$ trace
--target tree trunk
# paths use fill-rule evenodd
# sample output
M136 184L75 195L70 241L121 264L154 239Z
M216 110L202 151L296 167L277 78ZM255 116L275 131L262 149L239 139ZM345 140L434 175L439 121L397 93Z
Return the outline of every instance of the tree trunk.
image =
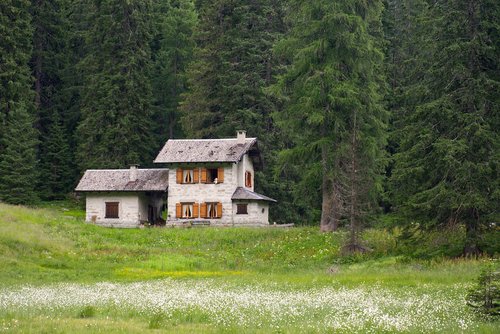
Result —
M330 178L331 173L327 161L328 151L327 147L323 146L322 151L322 167L323 171L322 182L322 210L321 215L320 230L323 232L330 232L336 230L336 227L332 219L333 199L333 192L332 181Z
M468 217L466 217L466 238L464 247L463 252L463 257L476 257L480 255L481 251L477 243L478 241L478 235L479 217L476 209L470 209L468 213Z

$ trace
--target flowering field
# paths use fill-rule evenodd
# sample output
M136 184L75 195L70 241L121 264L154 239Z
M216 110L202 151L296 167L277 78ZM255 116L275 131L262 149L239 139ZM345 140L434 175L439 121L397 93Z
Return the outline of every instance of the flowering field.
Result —
M441 290L425 285L415 288L390 288L378 286L349 288L338 286L307 289L299 289L269 284L243 286L209 279L200 280L177 280L168 279L145 282L131 283L61 284L37 287L27 286L0 290L0 314L4 315L0 331L15 331L27 325L21 319L28 323L30 318L43 315L60 319L63 323L65 317L131 317L143 322L143 329L158 328L175 330L177 325L188 322L206 325L206 330L229 331L243 331L326 332L367 333L390 332L445 332L449 333L474 332L479 331L477 320L463 302L465 286L456 285Z

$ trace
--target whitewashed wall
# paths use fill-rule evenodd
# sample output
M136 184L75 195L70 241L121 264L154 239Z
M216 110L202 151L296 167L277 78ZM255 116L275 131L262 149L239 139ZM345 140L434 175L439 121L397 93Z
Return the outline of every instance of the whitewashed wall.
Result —
M217 219L211 219L199 218L197 219L209 220L211 224L231 224L235 223L236 210L231 198L234 192L238 186L245 187L245 171L252 172L252 188L247 188L253 192L254 180L254 172L253 163L246 153L240 162L236 164L232 163L223 165L224 169L224 182L216 184L206 184L202 183L192 184L178 184L176 178L176 168L182 168L221 167L221 165L176 165L170 166L169 178L168 201L168 209L169 221L181 221L185 220L176 218L176 203L191 202L195 203L214 202L222 202L222 217ZM254 223L257 222L264 217L261 213L250 220ZM261 223L268 223L267 215ZM253 215L257 213L257 208L253 213L246 216ZM243 222L239 217L238 222Z
M177 166L170 167L169 178L168 201L168 213L170 221L177 220L176 215L176 203L189 202L201 203L206 202L222 202L222 217L217 219L210 219L212 224L232 224L232 202L231 198L236 188L236 180L235 173L236 169L234 164L228 164L224 166L224 182L216 184L207 184L203 183L191 184L178 184L176 180L176 172ZM199 168L203 166L182 166L180 168Z
M267 202L261 202L263 201L255 202L256 201L248 202L242 201L238 201L233 203L233 208L234 216L233 221L235 225L239 224L246 225L255 225L268 224L269 222L268 218L269 206ZM248 214L237 214L237 204L244 204L245 202L247 205L247 210Z
M99 224L107 226L126 227L133 227L138 226L141 220L147 220L147 204L146 207L146 215L143 217L143 209L140 210L139 197L138 193L130 193L111 192L107 193L88 193L86 196L86 221L93 222L93 218L95 215L95 222ZM119 202L119 219L113 219L105 218L105 202Z

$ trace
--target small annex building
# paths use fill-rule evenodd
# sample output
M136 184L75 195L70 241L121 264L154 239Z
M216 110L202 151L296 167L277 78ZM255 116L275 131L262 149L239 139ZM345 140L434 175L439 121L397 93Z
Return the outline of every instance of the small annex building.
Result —
M266 196L254 192L254 180L255 172L262 168L262 162L256 138L247 138L245 131L237 131L237 138L215 139L171 139L167 141L153 162L161 165L167 168L151 169L139 169L134 165L130 169L110 170L87 170L77 186L76 191L86 193L86 221L104 225L118 227L133 227L147 222L154 223L161 217L162 208L166 208L166 223L173 225L195 224L227 226L244 225L269 225L269 203L277 201Z
M162 206L166 200L169 177L169 169L140 169L133 165L129 169L97 170L86 170L75 190L86 194L86 221L110 227L136 227L143 223L154 223L160 217Z

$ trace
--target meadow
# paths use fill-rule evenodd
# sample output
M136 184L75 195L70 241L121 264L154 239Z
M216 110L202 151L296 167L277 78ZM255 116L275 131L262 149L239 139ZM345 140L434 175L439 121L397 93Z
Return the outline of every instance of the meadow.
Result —
M447 238L426 238L427 242L403 243L401 228L371 228L364 233L364 240L371 251L367 256L341 257L340 250L346 233L321 234L316 227L274 228L195 228L191 229L151 228L125 230L104 228L84 223L82 209L69 203L53 203L42 208L30 208L0 204L0 333L141 333L145 332L200 333L324 333L385 333L392 332L413 333L450 332L495 333L500 332L500 322L480 318L465 303L465 295L488 259L470 260L450 257L460 248L460 233L451 231ZM485 245L498 253L499 235L496 230L485 241Z

